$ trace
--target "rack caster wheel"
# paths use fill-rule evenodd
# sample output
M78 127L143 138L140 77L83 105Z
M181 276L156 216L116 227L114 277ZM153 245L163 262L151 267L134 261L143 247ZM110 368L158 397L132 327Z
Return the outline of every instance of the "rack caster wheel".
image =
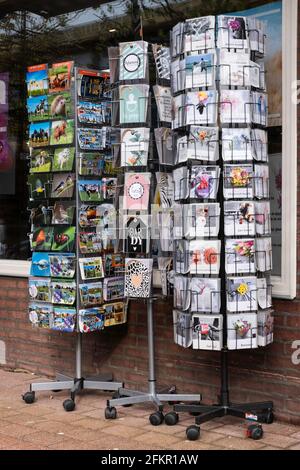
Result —
M31 392L26 392L22 397L26 404L30 404L34 403L35 399L35 392L33 392L29 391Z
M117 391L112 394L112 399L125 398L127 397L124 395L122 395ZM125 404L121 406L125 407L130 407L133 405L131 404Z
M173 426L177 424L179 420L179 415L174 411L170 411L172 412L167 413L164 418L165 422L165 424L169 426Z
M190 425L186 430L186 435L187 439L191 441L195 441L199 438L200 434L200 427L195 425Z
M75 402L71 399L67 399L63 402L63 406L65 410L65 411L69 412L74 410L75 408Z
M260 440L263 436L263 429L261 425L255 424L251 424L253 425L248 426L246 436L247 434L247 437L252 439L255 440Z
M116 419L117 417L117 411L115 407L111 407L107 406L105 409L105 419Z
M163 423L164 419L164 416L162 412L160 411L156 411L158 412L153 413L149 416L149 420L152 426L157 426Z

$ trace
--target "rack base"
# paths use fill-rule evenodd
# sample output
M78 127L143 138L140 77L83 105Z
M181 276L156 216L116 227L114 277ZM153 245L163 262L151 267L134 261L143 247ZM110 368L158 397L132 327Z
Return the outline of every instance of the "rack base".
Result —
M55 381L32 383L30 386L29 391L25 393L22 397L27 404L32 404L35 400L35 392L40 391L50 391L57 392L63 390L70 390L70 399L66 399L63 403L63 406L66 411L73 411L75 408L75 398L77 394L84 390L114 391L116 391L123 387L123 383L118 382L114 382L111 374L85 378L84 377L76 378L63 374L58 373Z
M187 438L190 440L196 440L200 434L200 429L199 425L218 417L222 417L227 415L245 419L255 423L262 422L268 424L272 423L274 418L273 411L273 404L272 400L267 402L258 402L241 404L217 405L202 405L176 404L174 407L174 412L186 412L200 415L195 417L195 425L188 427L186 431Z

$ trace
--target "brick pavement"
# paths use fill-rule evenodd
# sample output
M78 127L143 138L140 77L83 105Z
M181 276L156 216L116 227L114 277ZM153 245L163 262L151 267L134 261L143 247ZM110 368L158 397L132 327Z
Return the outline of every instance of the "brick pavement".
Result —
M77 397L75 411L66 413L61 404L68 396L67 392L52 393L48 392L41 392L37 394L38 401L30 405L25 404L21 398L21 394L27 391L31 381L40 381L39 377L25 371L13 372L0 369L0 450L9 449L29 450L38 449L70 450L74 449L83 450L202 450L275 450L279 449L300 450L300 427L276 422L271 425L264 425L264 438L258 442L245 438L245 425L244 421L229 417L217 419L201 426L201 438L196 442L187 441L185 437L186 426L194 423L192 416L181 414L179 423L173 427L169 427L164 424L155 428L149 424L148 418L152 408L144 405L118 409L118 419L105 421L104 410L108 394L88 391Z

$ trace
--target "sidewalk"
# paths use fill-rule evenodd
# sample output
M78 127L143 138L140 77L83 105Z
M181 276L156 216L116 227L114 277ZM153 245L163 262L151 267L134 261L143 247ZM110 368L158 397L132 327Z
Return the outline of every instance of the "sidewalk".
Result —
M243 421L229 417L217 419L201 426L201 438L196 442L187 441L185 437L186 427L195 423L192 416L181 414L179 423L172 428L163 424L157 427L150 426L148 418L153 409L146 406L137 406L118 409L118 420L105 420L104 416L107 394L94 392L87 392L77 397L75 412L65 412L62 406L63 400L69 396L66 392L53 393L41 392L37 394L38 400L32 405L25 404L21 398L21 394L28 390L31 381L39 381L40 378L30 373L18 372L7 372L0 368L0 449L38 450L64 450L74 449L83 450L225 450L231 449L244 450L268 450L285 449L300 450L300 427L276 423L264 426L264 438L257 442L245 437L245 425Z

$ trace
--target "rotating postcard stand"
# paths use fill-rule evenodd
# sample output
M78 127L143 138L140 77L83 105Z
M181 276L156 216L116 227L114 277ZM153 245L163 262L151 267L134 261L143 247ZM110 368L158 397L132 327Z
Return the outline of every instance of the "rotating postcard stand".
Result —
M178 421L177 411L196 414L195 424L187 428L186 433L188 440L196 440L200 434L200 425L215 418L229 415L255 422L248 429L248 437L259 440L264 433L258 422L273 423L273 402L232 403L229 394L229 372L228 355L230 349L248 349L269 344L273 339L273 329L269 328L265 319L269 312L263 310L271 307L271 294L266 276L271 270L271 249L265 235L270 235L269 217L261 209L263 203L268 204L269 190L267 165L260 164L268 161L266 140L262 141L260 137L265 131L267 111L265 104L264 71L251 75L251 71L257 71L256 57L263 55L265 35L260 32L255 21L239 17L222 17L218 18L218 39L219 55L215 55L218 61L216 79L207 84L207 74L204 67L205 76L204 91L198 89L199 97L198 111L204 109L200 97L215 93L209 91L214 84L220 95L220 115L214 120L208 120L208 102L204 105L207 118L200 120L195 108L191 115L183 97L176 94L174 101L178 108L176 128L184 127L187 123L199 125L199 136L202 126L220 125L219 165L220 183L216 198L220 208L220 229L217 233L211 234L211 221L209 212L200 214L203 220L198 235L205 248L203 239L218 236L221 249L215 249L215 259L219 258L220 268L214 275L220 276L220 285L209 298L199 297L203 294L184 288L184 294L190 294L191 308L181 299L180 309L194 314L191 326L184 322L180 336L185 342L188 330L194 349L220 350L220 393L217 404L209 405L175 404L173 424ZM180 60L188 59L186 44L191 45L189 51L194 49L194 55L200 55L191 58L195 68L211 53L216 54L214 28L201 30L201 24L215 24L214 17L192 19L180 24L174 27L171 39L173 57L180 56ZM199 148L189 158L198 162L187 163L186 180L181 182L188 192L180 199L184 199L183 204L188 203L193 188L198 185L199 193L210 187L214 180L198 160L204 160L203 166L217 159L209 154L210 143L199 142L197 146L207 145L207 158L200 157ZM196 267L193 271L189 268L178 272L183 274L192 273L191 280L194 274L201 274L205 283L209 273L209 279L213 273L197 269L198 265L212 263L209 259L201 261L200 250L196 243L192 258L188 248L189 259ZM247 285L230 300L229 283L247 276L255 276L255 283L250 294ZM178 88L178 58L172 62L176 88L175 93L185 89L184 85ZM245 237L251 237L252 248L244 253L235 251L233 241L245 248L248 241ZM236 50L248 47L252 52L245 65ZM216 317L221 312L222 326L214 327L209 318ZM202 303L199 310L207 313L201 326L198 308L198 302ZM192 239L197 238L197 220L194 214L193 231ZM248 314L256 317L254 323L242 321ZM244 269L237 268L241 256L245 256ZM219 307L213 307L213 296L219 296ZM258 308L262 308L261 324L257 323ZM263 289L265 300L259 300L259 293ZM214 31L210 36L211 42L207 48L208 32ZM252 204L251 216L244 209ZM192 164L196 171L191 184ZM239 208L230 208L228 204L238 204ZM192 149L196 138L194 134L191 143ZM208 197L201 194L202 203ZM243 232L240 223L247 227ZM226 139L230 139L230 145L226 145ZM202 74L198 67L197 77ZM233 218L228 225L228 216ZM195 28L188 28L190 22ZM247 336L247 343L241 344ZM263 279L265 286L260 286ZM218 100L214 100L216 108Z
M73 411L75 408L75 399L76 395L84 390L115 391L124 385L120 382L114 382L112 374L107 374L90 377L84 377L82 371L82 340L85 333L80 332L78 317L80 310L80 291L79 286L82 281L80 272L79 259L85 258L79 247L79 235L75 239L75 258L76 274L75 278L76 286L76 310L74 309L77 319L74 331L76 332L75 358L75 377L66 374L58 373L55 381L42 382L32 383L28 391L22 397L26 404L32 404L35 400L35 393L39 391L49 391L58 392L64 390L70 390L70 399L64 400L63 406L66 411ZM79 166L83 165L80 156L82 151L79 147L79 117L78 95L80 87L80 79L91 92L80 99L86 102L88 120L85 123L85 137L87 142L89 138L88 133L93 133L101 132L101 128L99 122L95 122L92 115L92 122L89 113L90 109L98 106L102 111L101 102L104 107L108 105L110 99L106 99L104 105L100 100L100 84L103 79L103 74L97 71L84 68L74 68L74 79L71 78L73 63L63 63L63 65L68 64L72 64L69 70L71 83L70 88L72 92L71 99L74 103L69 106L74 111L67 117L74 117L75 147L75 167L74 180L73 184L76 192L76 197L74 202L75 208L75 223L77 235L80 231L79 210L81 202L79 196L79 184L82 172L79 173ZM88 165L86 174L88 179L90 174L94 174ZM98 100L91 96L93 90L99 94ZM68 163L62 158L59 162L62 166ZM103 316L100 315L97 320L101 319L104 328ZM59 150L71 149L71 147L67 147L63 149L60 146ZM63 95L63 105L66 101L66 97ZM37 268L44 268L37 262ZM44 204L51 207L48 200ZM73 170L73 159L72 161L70 170ZM85 331L94 331L91 327ZM54 164L52 161L52 169L54 172ZM58 98L62 99L62 96L58 94ZM85 83L82 77L86 78ZM90 136L92 141L94 136ZM96 82L99 77L99 83ZM95 83L91 82L96 79ZM58 80L59 74L56 77Z
M149 209L154 193L155 164L152 157L153 149L151 143L153 138L149 126L151 119L151 96L149 92L148 67L149 52L147 43L142 40L130 43L124 43L120 45L121 52L118 56L119 48L113 48L109 49L110 61L110 67L114 77L120 76L119 84L117 79L112 80L116 88L114 96L118 97L113 103L112 115L116 117L115 124L120 130L120 143L115 145L116 155L120 154L121 166L125 167L124 181L123 216L129 218L135 215L143 222L143 217L149 217ZM163 391L158 391L156 383L154 348L154 329L153 306L155 295L152 290L152 271L151 240L148 222L146 230L149 243L147 247L147 240L142 240L138 257L134 248L129 248L126 234L122 235L126 256L131 257L129 261L125 260L125 295L130 300L143 302L147 304L147 332L148 354L148 388L146 392L124 388L120 388L113 399L107 401L107 406L105 413L105 419L115 419L117 415L116 406L124 406L145 403L152 403L158 410L149 416L150 424L159 425L164 421L163 402L201 402L201 394L177 394L175 385ZM143 287L144 292L140 295L133 295L134 287L129 278L131 268L136 262L147 268L147 287ZM135 86L138 88L143 86L148 87L144 96L137 96L137 111L125 105L129 98L122 96L122 91L127 87L131 87L131 94L135 91ZM130 128L131 141L126 140ZM143 136L140 141L136 141L136 135ZM120 107L120 120L116 118ZM133 276L139 272L133 269ZM138 64L135 69L131 64ZM119 233L123 232L124 223ZM125 66L131 62L130 68ZM135 116L131 119L130 112ZM145 170L149 173L139 173ZM151 157L147 158L150 150ZM135 224L132 230L136 230Z

